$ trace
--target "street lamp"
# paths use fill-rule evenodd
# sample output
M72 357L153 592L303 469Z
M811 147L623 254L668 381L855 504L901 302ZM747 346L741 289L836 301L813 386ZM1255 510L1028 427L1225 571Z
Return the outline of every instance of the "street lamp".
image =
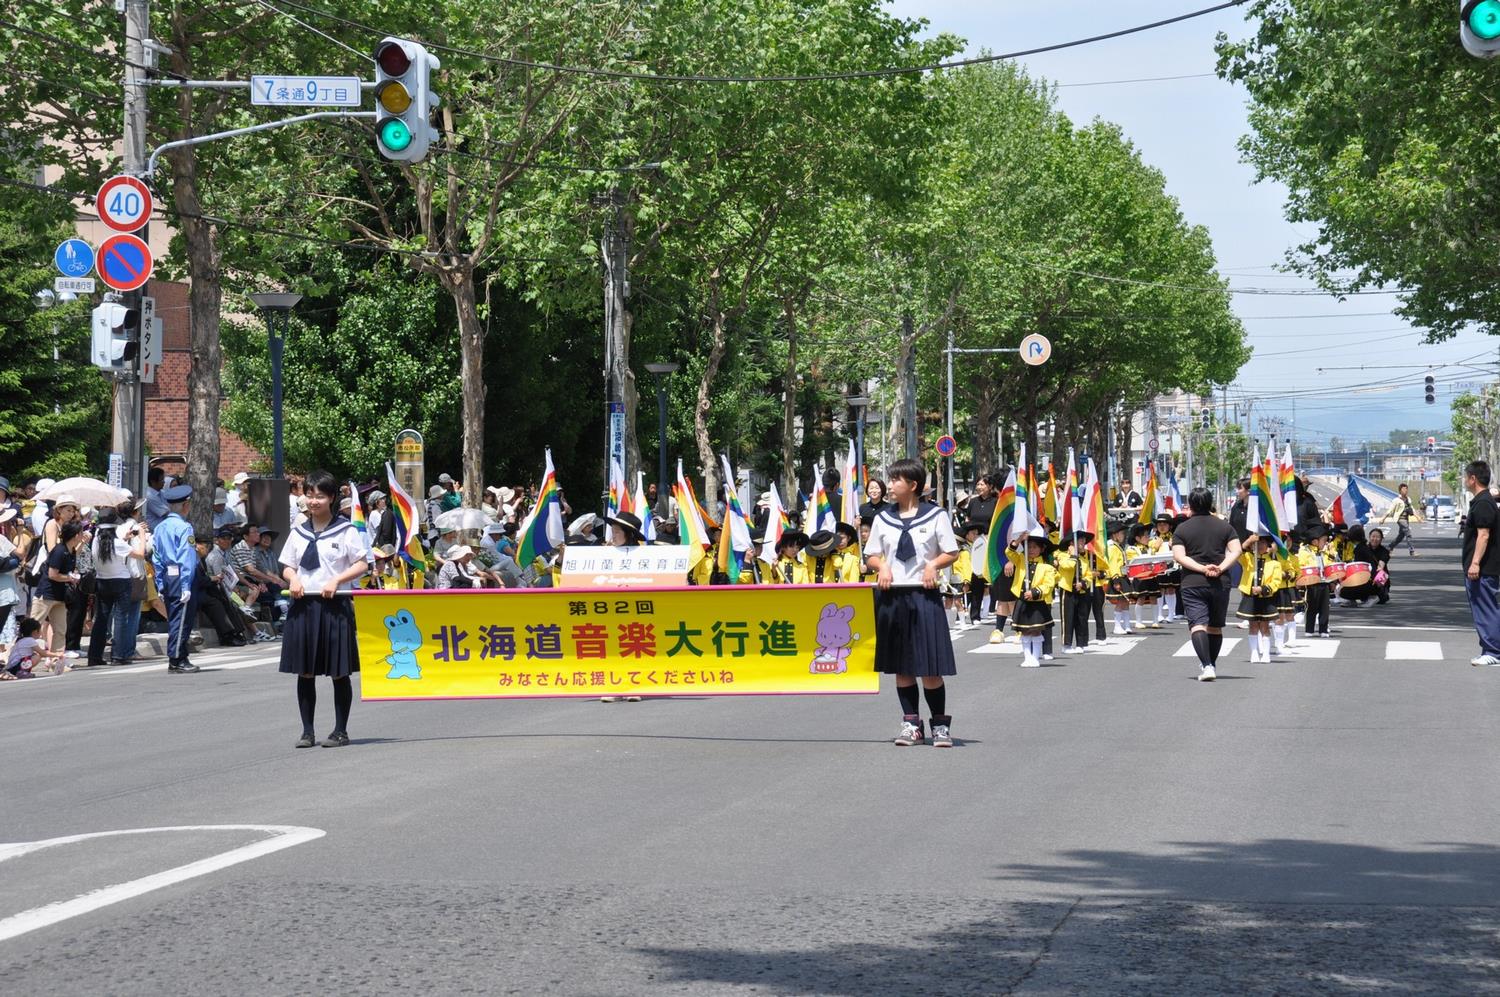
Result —
M266 315L272 372L273 442L273 477L281 480L284 471L283 460L282 361L285 331L289 324L291 312L302 299L302 295L296 293L276 292L261 292L250 295L252 302ZM275 319L279 315L281 319L281 329L278 333Z
M665 518L669 507L667 503L668 489L666 479L668 471L667 438L667 379L680 368L680 364L673 362L656 362L645 364L646 371L656 376L657 388L659 443L657 516Z

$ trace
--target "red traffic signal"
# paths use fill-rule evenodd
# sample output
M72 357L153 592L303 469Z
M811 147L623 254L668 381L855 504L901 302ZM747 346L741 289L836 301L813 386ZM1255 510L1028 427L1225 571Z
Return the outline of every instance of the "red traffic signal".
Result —
M402 44L396 41L387 41L379 46L375 54L375 62L385 74L396 77L404 76L409 69L412 61Z

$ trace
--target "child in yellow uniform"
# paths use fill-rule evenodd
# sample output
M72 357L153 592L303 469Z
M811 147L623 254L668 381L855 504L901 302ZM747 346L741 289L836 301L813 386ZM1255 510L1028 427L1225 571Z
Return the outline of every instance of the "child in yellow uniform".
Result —
M1308 636L1329 638L1330 586L1326 581L1301 587L1306 599L1304 627ZM1316 523L1305 532L1306 541L1299 551L1298 555L1300 568L1316 567L1320 573L1330 563L1336 560L1327 549L1328 539L1328 529L1325 524Z
M1106 595L1111 607L1114 619L1113 636L1124 636L1130 634L1130 594L1128 590L1128 580L1125 576L1125 549L1121 543L1127 531L1127 524L1122 520L1110 520L1107 525L1106 554L1103 567L1106 584Z
M805 574L800 557L802 545L806 542L806 534L797 531L787 530L777 542L778 560L763 574L763 581L767 584L785 585L800 584Z
M1160 629L1161 625L1157 617L1157 609L1160 592L1159 583L1156 578L1140 578L1133 581L1126 588L1132 593L1131 606L1133 626L1136 631L1147 627ZM1138 522L1131 525L1128 532L1130 542L1123 553L1125 561L1155 553L1152 544L1153 531L1150 525ZM1140 619L1144 608L1147 622L1143 624Z
M1294 646L1296 625L1295 618L1301 594L1295 583L1298 572L1297 558L1288 545L1281 548L1278 557L1282 573L1282 587L1277 591L1278 619L1272 628L1274 654L1281 654L1285 648Z
M844 561L838 550L838 535L832 531L820 529L809 537L802 559L804 574L798 584L836 584L841 581L840 570Z
M980 524L973 522L964 522L958 532L960 548L957 559L944 573L942 580L946 607L951 615L953 629L960 632L966 631L975 625L968 620L966 588L972 573L972 554L970 548L980 531Z
M1007 557L1014 567L1010 594L1016 599L1016 608L1011 622L1020 635L1023 652L1022 667L1033 668L1040 667L1043 650L1043 635L1051 631L1053 624L1051 607L1057 583L1057 570L1044 559L1049 545L1045 535L1037 528L1026 539L1026 555L1012 549L1007 549Z
M839 558L838 571L841 583L851 583L860 580L862 565L861 546L859 534L854 525L841 522L836 525L835 532L837 536L836 556Z
M1062 616L1063 650L1065 654L1078 653L1087 648L1089 641L1088 635L1095 580L1092 564L1097 558L1086 550L1093 537L1082 531L1073 533L1068 547L1057 551L1052 558L1058 577L1058 586L1062 594Z
M868 544L872 526L870 521L862 520L859 530L859 549L857 553L859 574L859 581L874 584L878 578L878 572L870 568L868 562L863 553Z
M1276 595L1283 583L1281 563L1273 553L1274 541L1270 536L1261 535L1249 539L1248 548L1241 556L1240 563L1243 573L1239 591L1244 597L1236 614L1249 622L1249 663L1270 663L1272 649L1271 622L1279 617L1280 611Z

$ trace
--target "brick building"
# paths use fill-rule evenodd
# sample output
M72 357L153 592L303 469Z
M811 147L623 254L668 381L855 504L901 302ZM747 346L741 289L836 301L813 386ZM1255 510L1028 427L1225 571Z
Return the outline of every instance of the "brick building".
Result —
M148 291L156 299L156 309L163 326L163 363L157 371L155 383L145 385L145 438L150 455L185 455L188 444L188 375L191 361L188 286L183 283L152 281ZM268 459L235 434L221 428L218 476L226 480L241 471L255 473L267 467Z

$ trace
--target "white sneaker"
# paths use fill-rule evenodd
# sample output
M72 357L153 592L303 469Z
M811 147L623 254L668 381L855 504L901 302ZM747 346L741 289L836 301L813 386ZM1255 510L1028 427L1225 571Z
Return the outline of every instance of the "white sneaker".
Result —
M1500 666L1500 659L1493 655L1487 654L1483 654L1471 660L1470 664L1474 666Z
M1235 626L1240 629L1248 629L1248 622L1241 620L1236 623Z
M1125 636L1129 635L1129 631L1119 625L1116 625L1112 633L1116 636Z
M1201 667L1198 681L1203 682L1214 681L1216 677L1215 668L1211 665L1205 665Z
M1270 652L1263 652L1258 663L1265 664L1271 664L1271 659Z
M64 658L69 659L76 659L80 658L80 652L72 650L67 650L64 654Z
M1042 656L1042 660L1046 661L1050 661L1055 659L1053 654L1048 654L1044 653Z
M1077 654L1082 653L1085 649L1075 646L1070 646L1062 648L1065 654Z
M992 631L988 641L991 644L998 644L1003 643L1004 637L1000 631Z
M1296 612L1294 615L1294 622L1300 626L1305 623L1305 614L1302 612Z
M1019 666L1025 668L1040 668L1040 663L1036 658L1026 654Z

